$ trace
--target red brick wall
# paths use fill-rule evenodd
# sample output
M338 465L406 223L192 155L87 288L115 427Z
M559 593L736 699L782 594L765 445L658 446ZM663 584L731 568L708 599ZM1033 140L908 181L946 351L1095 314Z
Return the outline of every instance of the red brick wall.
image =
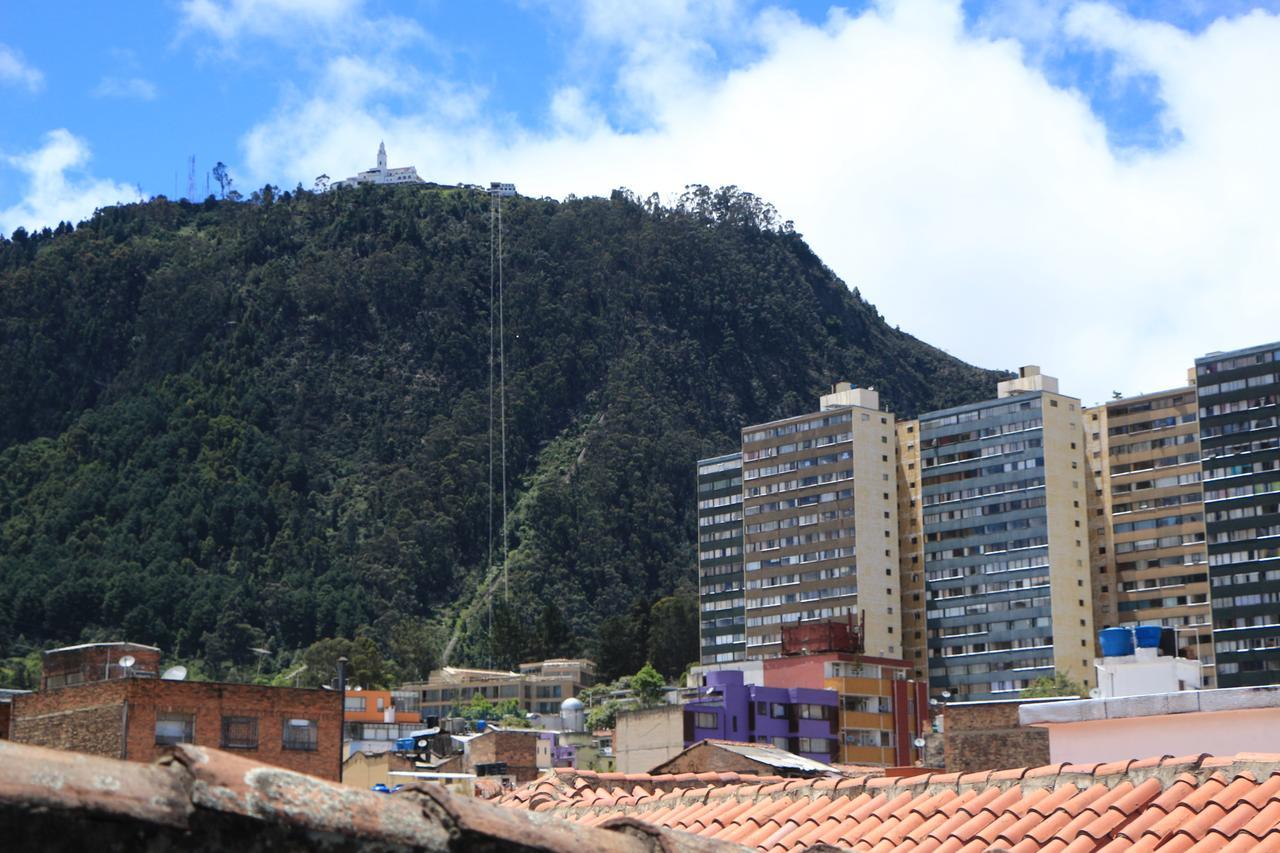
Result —
M946 706L944 720L945 769L949 772L975 772L985 770L1043 766L1049 763L1048 731L1043 728L1018 726L1018 701Z
M121 678L124 674L118 664L120 658L128 654L136 659L132 670L157 676L160 672L160 652L156 649L130 644L116 645L115 644L94 645L63 651L46 652L42 657L42 689L48 689L46 682L51 677L62 677L72 674L78 677L80 683ZM60 678L57 687L63 686Z
M538 734L524 732L502 732L492 731L474 739L469 743L470 766L466 772L474 772L475 765L502 762L507 764L509 774L516 778L517 784L535 780L541 773L537 766L536 755Z
M134 679L105 682L15 697L13 740L121 758L120 734L128 726L123 758L148 762L165 752L166 747L155 743L156 714L167 712L194 714L194 744L222 749L221 728L223 716L250 716L258 719L258 748L229 750L250 758L329 779L340 780L341 696L336 692L250 685ZM283 723L292 717L317 720L317 746L314 751L283 749ZM126 725L125 700L128 704Z

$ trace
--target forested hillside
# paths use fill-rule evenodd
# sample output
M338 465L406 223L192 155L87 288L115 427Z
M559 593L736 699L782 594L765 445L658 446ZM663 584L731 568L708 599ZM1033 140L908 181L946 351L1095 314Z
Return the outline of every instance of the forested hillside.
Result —
M171 655L204 660L212 671L253 661L252 645L283 655L326 637L368 637L415 675L461 624L453 661L508 663L526 655L591 651L600 620L613 616L611 631L650 619L652 602L674 593L686 603L695 579L693 462L732 448L743 424L805 412L837 378L875 386L900 416L989 394L995 379L887 325L755 197L694 188L672 209L616 192L611 199L508 200L503 207L511 606L472 607L488 566L490 200L480 193L405 186L297 194L262 191L250 202L150 203L107 209L80 226L0 242L0 658L49 643L115 638L159 644Z

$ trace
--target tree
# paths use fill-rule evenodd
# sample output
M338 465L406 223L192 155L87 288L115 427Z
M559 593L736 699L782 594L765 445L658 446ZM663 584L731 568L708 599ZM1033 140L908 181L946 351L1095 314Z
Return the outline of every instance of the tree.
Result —
M559 606L553 602L549 602L543 606L536 626L532 653L534 657L543 660L574 653L572 629L564 619Z
M227 166L223 162L219 161L212 169L212 174L220 189L221 197L226 199L228 191L231 189L233 182L229 174Z
M1022 698L1045 698L1073 696L1082 698L1087 696L1087 690L1083 685L1070 679L1067 675L1056 669L1052 676L1044 676L1036 679L1026 688L1021 693Z
M595 731L613 729L616 724L616 715L619 708L618 702L614 700L607 700L602 703L591 708L587 713L585 723L588 731Z
M655 668L667 679L674 679L682 673L690 663L697 661L699 632L697 599L693 594L685 593L659 599L650 610L648 654Z
M611 681L637 670L645 661L644 654L645 646L642 635L643 624L630 614L619 614L601 620L597 632L594 653L598 676L603 680Z
M485 697L478 692L472 695L469 704L460 709L460 716L472 721L481 720L496 720L499 716L494 705Z
M665 687L665 681L662 676L650 663L646 662L640 670L630 678L630 686L633 693L642 708L652 707L660 703Z
M390 653L395 663L398 677L403 681L416 681L425 680L438 663L439 657L437 630L426 620L419 617L407 617L396 622L391 631L388 644Z
M348 657L347 684L352 687L361 686L372 689L385 687L391 680L381 653L376 644L370 638L361 636L354 640L339 637L320 640L308 647L302 654L302 662L308 667L299 678L305 686L312 687L336 683L338 657Z

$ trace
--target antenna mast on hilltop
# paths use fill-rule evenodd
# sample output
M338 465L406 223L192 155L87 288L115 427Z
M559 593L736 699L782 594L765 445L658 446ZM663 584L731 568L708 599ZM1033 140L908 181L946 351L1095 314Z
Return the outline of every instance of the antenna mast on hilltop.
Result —
M189 157L186 198L189 201L195 202L196 187L195 180L195 156L194 154Z

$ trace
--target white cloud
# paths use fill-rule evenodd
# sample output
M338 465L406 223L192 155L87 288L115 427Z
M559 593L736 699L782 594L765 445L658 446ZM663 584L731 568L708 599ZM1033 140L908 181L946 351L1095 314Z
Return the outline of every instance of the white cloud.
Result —
M5 157L4 162L26 175L26 187L23 199L8 209L0 209L0 234L10 234L20 226L30 230L55 225L61 221L80 222L99 208L120 202L138 200L139 194L135 188L83 174L83 168L90 160L90 150L86 143L65 129L57 129L48 133L41 147L29 153Z
M342 177L370 164L378 138L385 138L394 164L414 163L426 177L443 181L513 180L529 194L605 193L617 185L674 195L685 183L736 184L773 202L839 275L877 305L889 321L978 365L1009 367L1034 362L1062 378L1064 390L1098 402L1114 388L1129 394L1175 386L1196 354L1280 339L1280 239L1280 110L1280 18L1260 12L1217 22L1196 34L1131 17L1103 4L1065 8L1059 38L1117 54L1121 67L1154 75L1179 142L1158 152L1110 149L1106 128L1082 94L1052 87L1016 40L968 30L955 0L882 0L858 15L835 10L821 27L775 11L746 14L726 3L705 14L677 1L652 5L653 21L630 6L583 3L583 39L605 47L626 46L612 90L646 118L624 130L607 120L588 84L562 86L547 105L549 130L535 131L483 112L483 93L462 93L462 118L442 120L426 98L419 109L399 109L398 70L363 61L335 62L313 93L292 98L245 137L248 166L258 180L308 183L320 171ZM704 61L710 36L729 23L757 53L727 73ZM657 49L666 39L676 47L665 57Z
M20 53L4 44L0 44L0 85L12 85L24 88L33 93L39 92L43 88L44 82L44 75L40 70L27 63Z
M104 77L93 90L93 96L98 97L132 99L148 101L156 99L157 91L155 84L146 79L135 77L126 78L114 77Z
M288 44L312 44L327 48L360 44L371 44L382 50L393 50L406 44L424 39L426 35L414 21L394 16L371 18L364 13L364 0L182 0L180 7L180 38L200 33L212 36L223 52L234 53L238 43L247 38L263 38Z

